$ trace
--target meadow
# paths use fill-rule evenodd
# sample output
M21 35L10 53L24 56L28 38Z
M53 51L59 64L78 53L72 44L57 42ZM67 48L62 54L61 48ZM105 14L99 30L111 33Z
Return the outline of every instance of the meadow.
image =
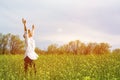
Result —
M35 61L37 70L36 76L33 72L31 68L29 70L27 74L25 76L24 69L23 55L0 55L0 80L120 80L120 54L115 54L97 55L67 55L63 54L65 55L39 55L39 56L38 60Z

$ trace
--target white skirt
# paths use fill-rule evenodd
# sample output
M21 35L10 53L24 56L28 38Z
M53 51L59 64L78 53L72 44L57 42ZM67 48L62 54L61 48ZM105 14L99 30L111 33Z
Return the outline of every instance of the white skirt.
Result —
M24 59L27 55L30 59L35 60L39 57L38 56L37 53L33 50L31 50L27 49L25 53L25 55Z

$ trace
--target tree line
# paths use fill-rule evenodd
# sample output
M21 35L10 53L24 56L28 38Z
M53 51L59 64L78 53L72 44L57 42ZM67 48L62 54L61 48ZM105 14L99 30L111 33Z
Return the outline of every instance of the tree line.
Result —
M103 43L105 42L99 43L91 42L86 44L82 42L79 40L74 40L76 41L71 41L68 43L60 46L57 44L52 44L48 46L47 50L41 50L40 48L36 47L35 51L39 54L73 54L77 55L80 54L84 55L93 54L101 54L116 53L120 53L120 49L118 48L111 51L110 48L112 47L107 43ZM11 33L7 34L4 34L0 33L0 54L24 54L25 50L24 51L24 46L25 44L23 40L22 41L18 35L10 34Z
M59 47L57 47L57 44L53 44L49 46L48 47L48 52L53 53L58 53L59 51L59 54L69 53L73 54L77 54L75 55L80 54L86 54L84 55L91 54L103 54L110 53L110 45L107 43L90 43L86 44L78 40L74 40L76 41L72 41L67 44L65 44Z
M24 49L23 50L24 46L24 42L20 39L18 35L14 35L9 33L10 34L4 34L0 33L0 54L14 54L18 53L19 54L23 53Z

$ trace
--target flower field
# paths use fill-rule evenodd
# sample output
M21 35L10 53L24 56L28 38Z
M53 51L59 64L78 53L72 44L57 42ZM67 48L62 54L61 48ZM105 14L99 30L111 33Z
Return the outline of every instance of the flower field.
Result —
M67 55L63 54L65 55L39 55L39 56L38 60L35 61L37 70L36 76L33 72L33 69L31 68L29 68L29 70L27 74L25 76L24 69L23 55L0 55L0 80L120 80L120 54L115 54L97 55Z

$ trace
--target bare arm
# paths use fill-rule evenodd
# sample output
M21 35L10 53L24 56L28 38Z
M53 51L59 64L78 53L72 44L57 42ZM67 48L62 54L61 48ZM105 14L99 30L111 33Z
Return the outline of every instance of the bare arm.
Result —
M26 25L26 21L23 17L22 19L22 23L24 24L24 31L27 31Z
M33 24L32 27L32 34L34 35L35 26Z

